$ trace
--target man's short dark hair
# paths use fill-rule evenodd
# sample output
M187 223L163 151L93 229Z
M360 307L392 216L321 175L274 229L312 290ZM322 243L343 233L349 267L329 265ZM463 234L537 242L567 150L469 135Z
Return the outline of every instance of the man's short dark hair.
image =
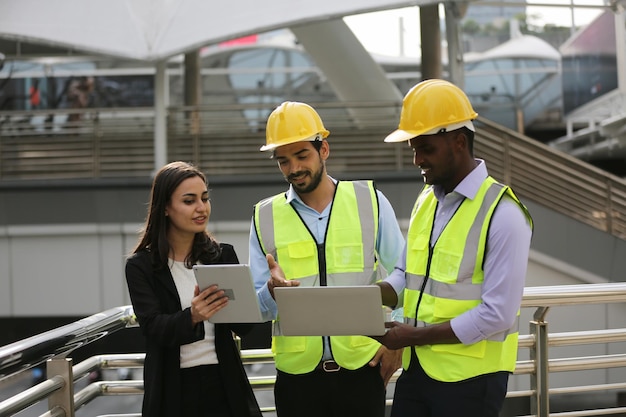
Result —
M473 149L475 132L466 127L462 127L460 130L464 133L467 139L468 143L468 148L470 152L470 155L474 156Z
M323 142L323 139L315 139L317 140L310 141L315 150L319 153ZM275 150L272 152L271 159L275 158Z

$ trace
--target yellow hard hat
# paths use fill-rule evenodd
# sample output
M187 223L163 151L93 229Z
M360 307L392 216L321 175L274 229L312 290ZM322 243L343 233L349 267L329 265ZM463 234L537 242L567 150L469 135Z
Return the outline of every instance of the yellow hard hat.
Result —
M307 104L299 102L291 102L287 101L279 105L268 117L266 128L266 144L260 148L261 151L272 150L280 146L301 141L309 141L326 138L330 132L326 130L319 115L312 107Z
M398 129L387 136L384 142L399 142L408 140L421 135L429 135L438 133L442 131L449 131L458 129L465 126L474 132L472 120L478 116L465 93L457 86L445 80L437 79L430 79L421 82L414 86L404 97Z

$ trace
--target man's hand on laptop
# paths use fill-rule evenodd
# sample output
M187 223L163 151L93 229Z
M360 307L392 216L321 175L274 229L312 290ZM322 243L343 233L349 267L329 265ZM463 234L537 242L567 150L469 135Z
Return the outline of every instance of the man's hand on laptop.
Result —
M266 257L268 263L268 267L270 272L270 278L267 282L268 289L274 299L274 291L273 291L275 287L292 287L299 286L300 282L297 280L287 280L281 267L277 263L271 254L267 254Z

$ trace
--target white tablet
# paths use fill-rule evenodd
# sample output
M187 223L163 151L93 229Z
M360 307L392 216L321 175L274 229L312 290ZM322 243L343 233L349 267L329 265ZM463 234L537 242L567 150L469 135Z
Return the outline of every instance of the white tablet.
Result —
M201 291L212 285L217 284L220 289L224 291L229 300L228 305L224 308L212 316L209 320L212 323L256 323L263 322L257 296L249 266L244 264L215 264L211 265L194 265L193 270L199 287Z

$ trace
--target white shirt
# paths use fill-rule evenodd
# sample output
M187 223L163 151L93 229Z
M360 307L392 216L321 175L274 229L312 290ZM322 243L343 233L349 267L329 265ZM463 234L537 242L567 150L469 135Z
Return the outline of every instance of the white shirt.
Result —
M204 339L188 344L180 345L180 368L189 368L201 365L214 364L218 363L215 347L214 325L206 320L203 322L205 333ZM179 297L182 309L190 307L193 296L196 283L195 277L192 270L185 267L184 262L173 261L171 258L169 262L170 269Z

